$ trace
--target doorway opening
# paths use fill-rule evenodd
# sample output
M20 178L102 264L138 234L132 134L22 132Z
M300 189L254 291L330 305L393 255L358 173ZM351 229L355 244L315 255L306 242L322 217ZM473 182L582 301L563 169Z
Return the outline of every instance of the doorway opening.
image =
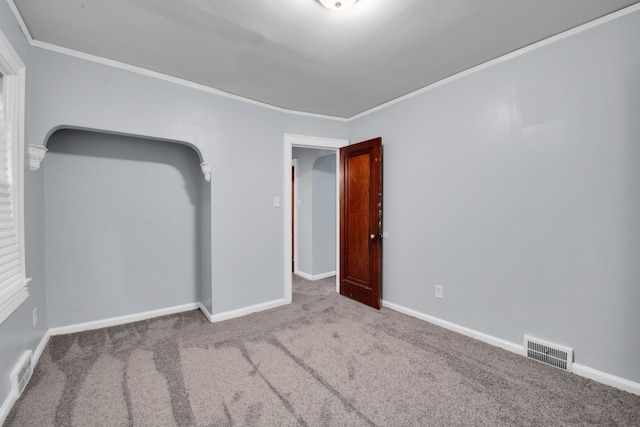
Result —
M293 170L297 176L292 181L294 186L292 207L294 237L292 242L294 250L294 273L299 276L308 280L314 281L336 276L336 228L338 224L336 220L336 185L337 175L336 170L337 154L335 150L331 150L293 146L293 164L298 166Z
M339 292L339 277L340 255L339 244L340 240L339 213L339 164L337 157L340 148L350 145L348 140L334 139L287 134L285 134L284 141L285 168L284 179L284 206L289 207L293 206L295 196L292 193L292 179L293 153L294 147L326 150L333 153L336 159L335 166L336 197L335 206L335 264L336 292ZM295 226L293 209L287 208L285 212L284 260L285 260L284 291L286 303L290 303L292 299L292 284L291 263L294 253L295 244L293 240L297 234L294 230ZM300 252L295 258L299 261ZM294 271L296 266L294 262Z

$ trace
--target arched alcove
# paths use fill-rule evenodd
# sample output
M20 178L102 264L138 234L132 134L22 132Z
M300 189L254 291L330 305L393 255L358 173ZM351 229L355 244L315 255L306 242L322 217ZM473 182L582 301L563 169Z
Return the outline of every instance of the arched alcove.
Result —
M58 327L186 305L211 304L210 249L210 186L203 178L199 165L201 161L198 153L188 146L164 141L74 129L62 129L53 133L47 142L48 151L43 165L44 181L45 243L48 315L49 327Z

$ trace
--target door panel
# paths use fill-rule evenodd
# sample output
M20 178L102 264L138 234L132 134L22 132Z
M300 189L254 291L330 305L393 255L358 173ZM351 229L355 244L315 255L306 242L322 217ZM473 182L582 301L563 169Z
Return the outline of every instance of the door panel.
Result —
M369 155L365 153L346 157L347 165L346 169L350 172L346 176L347 181L346 186L347 220L345 249L351 256L348 260L346 273L348 277L365 283L369 282L370 275L369 260L369 239L360 238L369 235L369 203L370 205L368 186L370 174Z
M377 309L380 308L381 293L382 217L382 154L381 137L371 140L341 148L341 180L340 187L341 237L340 248L341 252L340 289L341 294Z
M295 181L295 166L292 166L291 170L292 172L291 179L292 183L291 188L291 214L292 222L291 220L292 252L291 271L295 273L295 213L296 209L295 208L296 204L295 195L295 185L298 185Z

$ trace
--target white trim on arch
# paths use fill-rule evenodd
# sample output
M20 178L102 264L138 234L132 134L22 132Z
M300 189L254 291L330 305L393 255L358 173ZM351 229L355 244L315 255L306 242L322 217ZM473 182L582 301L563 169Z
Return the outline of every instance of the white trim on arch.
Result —
M292 220L290 207L292 202L291 197L291 180L292 150L293 146L324 149L332 149L338 152L340 148L350 145L348 140L317 137L291 134L284 134L284 189L283 206L285 206L284 213L284 296L287 304L292 302L292 279L290 271L291 269L292 249L291 222ZM340 195L339 190L340 181L339 160L336 164L336 205L336 288L338 292L340 265L340 236L339 199Z

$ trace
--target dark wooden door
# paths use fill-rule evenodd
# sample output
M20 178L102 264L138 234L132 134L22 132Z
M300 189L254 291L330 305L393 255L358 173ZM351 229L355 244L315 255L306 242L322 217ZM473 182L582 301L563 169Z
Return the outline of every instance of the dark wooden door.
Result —
M340 275L340 290L341 294L379 310L381 300L382 212L382 147L381 138L378 138L345 147L340 150L340 257L341 262Z
M295 195L295 185L298 185L295 181L295 166L292 166L292 183L291 190L292 188L291 199L292 202L291 207L291 216L292 220L291 224L292 236L292 258L291 271L295 273L295 213L296 209L295 208L296 204Z

